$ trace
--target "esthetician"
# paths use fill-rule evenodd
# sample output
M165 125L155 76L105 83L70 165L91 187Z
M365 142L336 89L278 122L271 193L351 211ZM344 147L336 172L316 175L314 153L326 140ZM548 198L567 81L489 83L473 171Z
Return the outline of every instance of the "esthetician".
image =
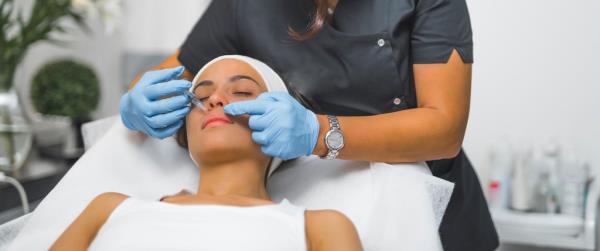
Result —
M129 128L159 138L171 137L181 127L183 118L190 111L188 98L180 94L191 86L189 80L207 62L221 55L240 54L258 59L273 67L299 96L293 98L287 94L265 93L256 99L225 105L225 112L232 116L249 114L254 140L267 155L289 159L311 154L331 159L361 160L393 163L426 161L433 175L455 183L455 189L439 230L445 250L494 250L498 245L498 239L477 176L461 146L465 133L469 110L473 49L470 19L465 0L313 0L264 0L258 1L236 0L214 0L197 23L180 49L155 68L165 70L145 75L132 83L136 86L122 97L120 107L123 122ZM297 99L311 105L310 110L301 105ZM186 70L172 68L183 65Z

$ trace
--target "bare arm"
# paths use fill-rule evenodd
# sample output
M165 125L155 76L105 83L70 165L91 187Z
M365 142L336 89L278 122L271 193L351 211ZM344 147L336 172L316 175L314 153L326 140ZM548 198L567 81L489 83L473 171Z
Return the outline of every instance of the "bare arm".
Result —
M145 71L147 71L164 69L177 67L182 65L181 62L177 59L179 55L179 50L176 51L176 52L169 56L162 62L158 65L150 68ZM187 79L191 81L193 78L195 76L186 69L183 74L181 78L183 79ZM138 74L129 85L129 89L133 88L137 82L138 82L141 77L141 74Z
M344 159L389 162L410 162L451 158L457 155L461 147L467 124L470 101L471 71L471 64L464 64L455 49L446 64L418 64L413 66L418 104L418 108L371 116L338 117L345 140L345 146L340 153L339 158ZM325 155L328 151L323 141L325 134L330 128L326 117L319 114L320 132L319 139L313 153L319 155Z
M98 231L118 205L128 197L117 193L105 193L96 197L84 210L76 219L54 243L50 249L51 251L60 250L67 250L71 251L82 250L87 250Z
M339 250L352 251L362 251L363 249L358 235L354 225L345 215L333 210L320 210L316 211L306 211L306 231L308 250L311 251L335 251Z

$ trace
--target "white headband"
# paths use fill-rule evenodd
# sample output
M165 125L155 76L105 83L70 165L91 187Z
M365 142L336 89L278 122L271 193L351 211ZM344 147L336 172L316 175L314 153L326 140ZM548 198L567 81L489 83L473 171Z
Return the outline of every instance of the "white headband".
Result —
M198 84L201 74L210 66L218 61L226 59L232 59L241 61L246 63L256 70L263 80L269 92L276 91L282 91L289 92L284 82L280 77L274 70L264 63L258 60L246 56L238 55L225 55L216 58L212 60L203 66L198 72L195 76L192 82L192 85L189 90L193 93L194 87ZM268 178L277 169L282 162L280 158L273 157L269 169ZM190 156L195 163L198 164L193 158L190 152Z

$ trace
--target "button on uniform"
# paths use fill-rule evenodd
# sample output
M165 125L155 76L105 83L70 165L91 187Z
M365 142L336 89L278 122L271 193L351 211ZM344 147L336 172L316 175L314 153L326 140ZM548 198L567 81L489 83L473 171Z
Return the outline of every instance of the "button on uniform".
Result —
M400 98L395 98L393 101L394 104L396 105L400 105L402 101Z
M379 47L383 47L385 44L385 40L383 39L379 39L377 42L377 43Z

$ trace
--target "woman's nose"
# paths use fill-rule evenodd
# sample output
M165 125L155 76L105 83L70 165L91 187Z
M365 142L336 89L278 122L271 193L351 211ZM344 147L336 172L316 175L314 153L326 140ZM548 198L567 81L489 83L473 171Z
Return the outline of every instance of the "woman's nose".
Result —
M221 93L216 92L209 96L205 102L205 105L207 109L211 110L218 107L222 108L229 103L226 96Z

